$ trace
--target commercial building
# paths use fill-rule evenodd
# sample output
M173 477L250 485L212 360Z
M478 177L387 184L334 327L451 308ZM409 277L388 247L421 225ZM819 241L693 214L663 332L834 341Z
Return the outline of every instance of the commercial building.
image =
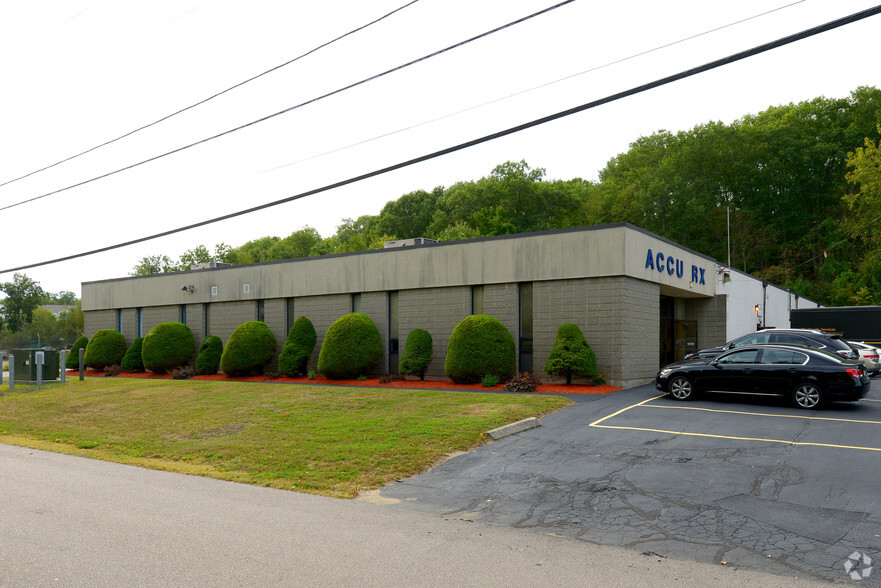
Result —
M131 277L82 283L82 296L86 336L106 328L119 330L129 343L161 322L180 321L191 327L198 344L207 334L218 335L225 343L235 328L246 321L262 320L275 332L280 350L290 326L300 316L311 319L319 336L311 366L315 365L324 333L337 318L352 311L368 314L378 326L386 348L379 373L395 373L408 332L418 327L431 332L435 352L426 376L441 378L448 340L456 324L470 314L490 314L501 320L516 339L518 371L534 371L540 378L560 324L577 323L596 353L600 371L611 384L628 386L651 381L659 367L696 348L716 345L760 327L789 327L789 309L816 304L723 265L706 256L625 222L607 225L438 243L429 242L353 253Z

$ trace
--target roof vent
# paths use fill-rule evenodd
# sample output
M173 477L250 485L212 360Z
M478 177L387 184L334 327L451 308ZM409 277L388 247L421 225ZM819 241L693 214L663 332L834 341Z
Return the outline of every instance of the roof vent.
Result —
M210 262L206 263L195 264L190 267L191 270L198 270L220 268L227 267L231 267L232 264L219 262Z
M413 238L409 239L406 239L384 242L384 248L393 248L408 247L428 244L437 243L437 240L425 238Z

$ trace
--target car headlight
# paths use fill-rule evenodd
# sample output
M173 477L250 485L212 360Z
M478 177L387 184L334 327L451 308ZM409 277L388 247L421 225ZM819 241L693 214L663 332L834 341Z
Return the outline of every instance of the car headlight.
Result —
M663 378L673 371L673 369L671 368L666 368L661 370L658 374L658 378Z

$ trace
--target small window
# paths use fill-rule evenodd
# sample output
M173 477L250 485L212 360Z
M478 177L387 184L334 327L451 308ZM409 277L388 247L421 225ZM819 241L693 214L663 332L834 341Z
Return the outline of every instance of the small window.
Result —
M801 353L793 351L776 349L765 349L762 358L762 364L789 365L801 365L807 362L807 356Z
M735 341L732 345L734 348L746 345L761 344L765 344L769 342L770 337L770 333L765 332L763 333L757 333L740 339Z
M179 322L185 325L186 325L187 318L186 313L186 305L180 305L179 312Z
M243 287L243 292L244 294L248 294L250 291L250 284L244 284Z
M484 286L471 286L471 313L472 315L485 313L485 297Z
M212 286L211 289L211 296L217 296L218 292L218 287L216 286Z
M732 353L719 359L718 363L722 365L756 364L756 359L758 352L757 350L744 350Z
M351 296L351 312L361 312L361 293L353 293Z
M261 322L265 322L264 304L264 300L256 300L256 320Z

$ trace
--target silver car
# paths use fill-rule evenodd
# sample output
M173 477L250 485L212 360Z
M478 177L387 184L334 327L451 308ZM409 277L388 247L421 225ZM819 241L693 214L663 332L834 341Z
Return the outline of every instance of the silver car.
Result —
M870 376L876 376L881 370L881 352L876 348L863 342L847 341L848 345L856 351L865 365L866 369Z

